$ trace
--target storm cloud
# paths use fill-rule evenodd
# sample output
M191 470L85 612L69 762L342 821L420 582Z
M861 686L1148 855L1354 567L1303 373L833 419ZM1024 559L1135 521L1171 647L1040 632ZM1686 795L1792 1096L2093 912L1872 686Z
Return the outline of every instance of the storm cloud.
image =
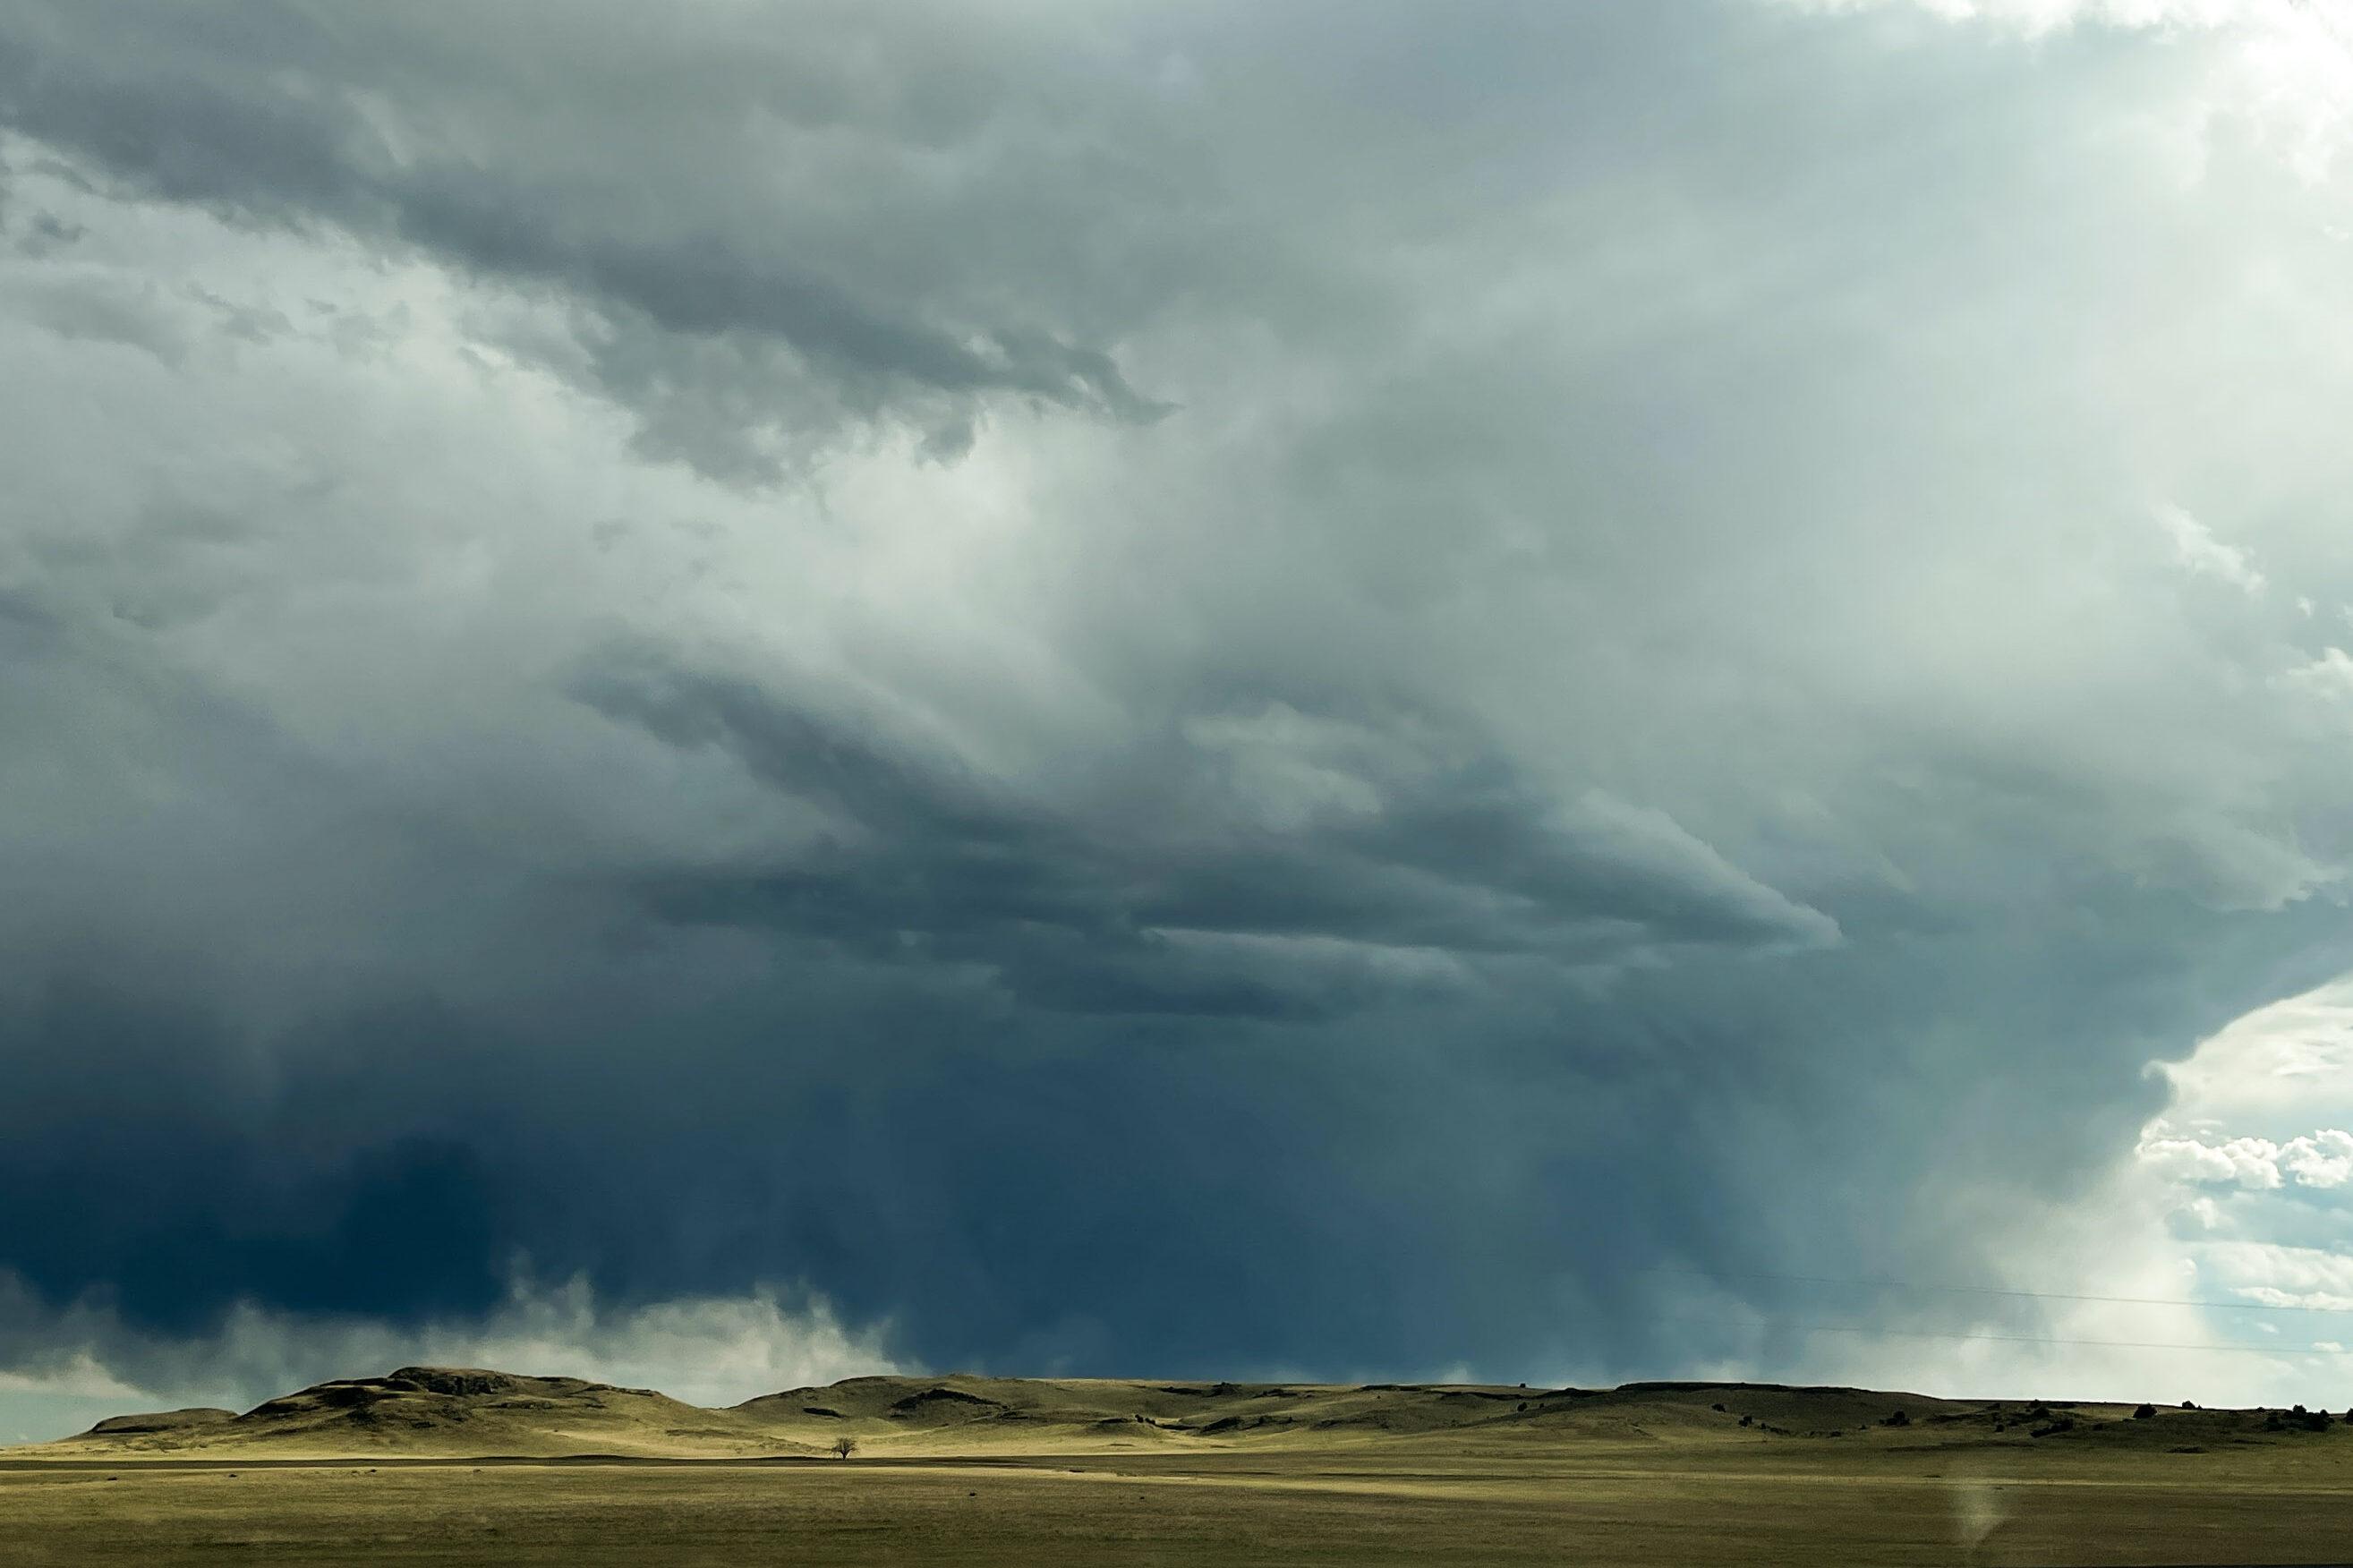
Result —
M710 1321L718 1366L976 1365L1007 1372L1611 1378L1704 1369L1930 1384L2061 1365L1939 1335L2052 1333L2052 1304L1934 1285L2165 1296L2166 1230L2086 1246L2200 1040L2345 971L2353 604L2346 132L2298 8L1722 4L1258 6L359 5L20 0L0 16L0 1368L27 1386L247 1395L337 1355L529 1342L658 1383ZM2216 1353L2203 1398L2294 1372Z

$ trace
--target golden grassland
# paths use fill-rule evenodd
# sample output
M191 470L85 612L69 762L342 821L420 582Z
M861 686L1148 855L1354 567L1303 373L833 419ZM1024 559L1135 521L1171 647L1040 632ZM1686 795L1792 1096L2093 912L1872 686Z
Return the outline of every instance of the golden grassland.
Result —
M707 1412L641 1391L482 1373L422 1373L310 1389L244 1416L131 1421L126 1429L0 1456L0 1563L1350 1563L2238 1564L2353 1563L2353 1426L2310 1430L2254 1413L1936 1400L1852 1390L1659 1384L1600 1391L867 1378ZM849 1460L818 1457L838 1435L858 1444Z

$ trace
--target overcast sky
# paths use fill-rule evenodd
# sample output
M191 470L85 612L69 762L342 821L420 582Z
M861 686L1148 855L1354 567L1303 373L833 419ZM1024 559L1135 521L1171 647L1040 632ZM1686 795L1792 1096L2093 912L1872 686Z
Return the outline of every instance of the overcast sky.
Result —
M1588 0L1581 4L771 4L762 0L0 0L0 1441L153 1403L230 1402L424 1356L625 1378L714 1402L884 1366L1130 1374L1583 1381L1725 1373L1991 1394L2348 1403L2353 1166L2353 26L2330 0Z

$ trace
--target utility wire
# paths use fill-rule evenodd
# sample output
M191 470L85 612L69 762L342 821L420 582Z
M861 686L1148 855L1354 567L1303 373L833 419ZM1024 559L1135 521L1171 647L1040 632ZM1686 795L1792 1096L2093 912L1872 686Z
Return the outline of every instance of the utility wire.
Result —
M2034 1300L2197 1308L2213 1310L2260 1310L2342 1314L2353 1313L2353 1306L2314 1306L2242 1301L2220 1301L2186 1299L2065 1293L1968 1285L1928 1284L1885 1279L1852 1279L1762 1271L1713 1270L1692 1268L1651 1267L1632 1271L1643 1274L1709 1279L1766 1279L1849 1288L1886 1289Z

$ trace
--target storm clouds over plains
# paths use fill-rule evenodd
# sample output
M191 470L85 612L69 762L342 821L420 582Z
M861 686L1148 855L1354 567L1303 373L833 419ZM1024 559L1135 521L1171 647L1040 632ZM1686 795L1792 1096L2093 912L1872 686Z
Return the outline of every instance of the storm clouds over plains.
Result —
M1912 1365L2006 1377L2055 1309L1923 1284L2208 1299L2242 1281L2168 1274L2188 1207L2113 1247L2120 1171L2198 1182L2241 1132L2325 1154L2331 1127L2164 1127L2175 1062L2236 1017L2353 970L2343 900L2353 818L2353 53L2321 10L2275 4L690 5L9 0L0 10L0 1391L41 1420L148 1389L253 1394L382 1346L516 1350L630 1371L741 1367L742 1390L891 1363L1148 1375L1854 1376ZM2325 1203L2246 1243L2341 1252L2348 1216ZM2254 1389L2274 1363L2217 1355L2200 1389Z

